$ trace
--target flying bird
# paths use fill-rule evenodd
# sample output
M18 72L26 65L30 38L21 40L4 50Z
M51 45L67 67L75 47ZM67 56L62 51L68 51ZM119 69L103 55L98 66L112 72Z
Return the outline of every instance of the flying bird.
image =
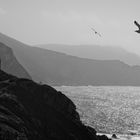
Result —
M140 24L136 21L134 21L134 23L138 28L139 29L134 32L140 33Z
M94 28L91 28L92 32L93 30L95 34L100 36L101 38L101 34L97 32Z

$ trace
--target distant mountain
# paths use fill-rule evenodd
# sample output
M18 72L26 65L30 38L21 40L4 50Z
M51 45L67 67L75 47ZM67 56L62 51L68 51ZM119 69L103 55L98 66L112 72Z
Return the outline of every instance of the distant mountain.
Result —
M140 65L140 56L134 53L131 53L120 47L107 46L91 45L73 45L55 44L44 44L40 45L36 45L39 47L44 48L55 51L65 53L71 55L80 57L85 58L93 59L104 60L119 60L125 62L126 64L133 65Z
M19 61L29 72L33 78L33 79L37 81L41 81L47 83L51 85L96 85L94 86L101 85L110 85L127 86L131 85L132 86L140 86L140 66L130 66L118 60L100 60L80 58L75 56L67 55L66 54L35 47L32 47L24 44L20 42L8 37L2 34L0 34L0 41L4 43L13 49L15 55Z
M27 72L19 63L13 53L12 49L7 46L4 44L0 42L0 62L1 60L0 67L1 69L8 73L16 76L20 78L26 78L31 79L31 78Z

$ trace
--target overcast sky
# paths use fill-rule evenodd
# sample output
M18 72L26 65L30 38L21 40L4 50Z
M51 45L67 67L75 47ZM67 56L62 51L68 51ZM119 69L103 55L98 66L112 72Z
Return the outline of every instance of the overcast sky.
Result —
M137 20L140 24L140 0L0 0L0 32L15 38L25 43L33 45L38 44L50 43L73 44L97 44L106 45L121 46L127 49L135 52L140 54L140 34L133 32L138 28L133 24L134 20ZM91 31L91 27L95 28L103 37L96 35Z

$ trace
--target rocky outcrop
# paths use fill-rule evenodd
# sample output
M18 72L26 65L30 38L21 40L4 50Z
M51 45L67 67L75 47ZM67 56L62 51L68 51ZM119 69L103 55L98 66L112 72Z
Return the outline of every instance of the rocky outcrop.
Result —
M0 42L0 61L1 59L0 64L0 68L6 72L10 74L14 75L20 78L26 78L31 79L31 78L27 72L19 63L13 53L12 49L7 46L4 44Z
M25 79L20 79L10 75L0 70L0 139L5 140L15 140L19 139L26 140L99 140L98 136L96 136L96 132L93 128L83 125L80 120L79 115L76 111L76 107L72 101L60 92L57 91L53 88L47 85L43 85L36 83L31 80Z
M41 138L42 135L41 134L39 128L33 121L29 114L27 113L25 108L23 106L16 98L16 96L10 94L5 92L6 93L2 92L0 94L0 138L3 140L8 140L25 139L32 139L36 140Z

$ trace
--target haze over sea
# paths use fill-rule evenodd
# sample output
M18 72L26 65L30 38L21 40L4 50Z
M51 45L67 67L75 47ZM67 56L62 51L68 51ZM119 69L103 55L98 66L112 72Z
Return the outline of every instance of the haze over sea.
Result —
M125 134L130 134L130 130L133 130L137 132L135 133L140 133L140 87L126 86L73 86L62 86L60 87L55 87L56 89L61 91L71 99L76 105L77 109L84 124L90 125L96 129L98 133L102 133L111 134L115 133L120 134L118 135L123 134L122 138L120 139L139 139L139 137L137 136L133 136L125 137Z

